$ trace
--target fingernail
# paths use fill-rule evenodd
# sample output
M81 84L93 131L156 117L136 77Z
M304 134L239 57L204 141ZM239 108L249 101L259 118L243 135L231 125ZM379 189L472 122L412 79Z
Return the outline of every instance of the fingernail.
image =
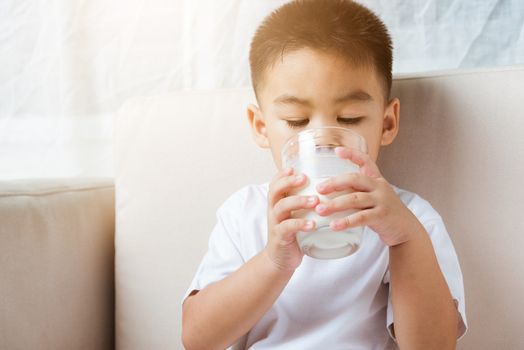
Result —
M316 197L315 196L311 196L307 198L307 204L311 204L315 203L316 199Z
M295 183L299 183L304 179L304 175L302 174L298 175L295 178Z
M343 226L341 221L335 220L334 222L333 220L331 224L334 229L338 229L342 227Z
M304 223L304 228L307 229L312 229L313 227L313 222L311 221L306 221L305 225Z
M322 191L326 189L326 184L322 183L321 183L317 185L317 190Z
M317 211L320 211L321 212L326 210L327 208L324 204L320 204L316 207Z

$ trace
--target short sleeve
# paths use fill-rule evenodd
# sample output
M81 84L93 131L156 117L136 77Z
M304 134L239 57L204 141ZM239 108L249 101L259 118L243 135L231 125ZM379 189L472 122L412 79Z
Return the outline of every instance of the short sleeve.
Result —
M236 211L232 208L231 201L223 204L217 211L216 217L217 221L211 233L208 245L208 249L202 260L190 285L182 299L182 303L195 290L199 291L211 284L221 280L242 266L245 262L240 252L239 248L240 244L238 230L238 224L233 214Z
M462 273L454 247L446 229L442 219L439 217L427 221L423 224L430 237L441 270L450 290L459 314L458 333L458 340L467 332L467 322L465 310L465 299ZM391 337L396 340L393 331L393 327L394 319L391 294L391 288L388 296L387 317L387 328ZM383 283L390 284L390 274L389 267L384 276Z

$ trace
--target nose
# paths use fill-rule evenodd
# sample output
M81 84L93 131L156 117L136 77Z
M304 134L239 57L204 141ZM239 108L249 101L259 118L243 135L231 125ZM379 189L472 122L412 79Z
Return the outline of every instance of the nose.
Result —
M322 115L323 116L319 115L311 118L309 123L308 124L308 128L312 128L331 127L340 127L340 126L337 121L337 118L332 116Z
M323 122L318 122L314 123L310 123L307 129L310 130L309 136L314 143L317 147L328 148L333 148L339 146L344 146L344 134L340 132L340 127L337 123ZM336 127L339 129L332 129L329 127Z

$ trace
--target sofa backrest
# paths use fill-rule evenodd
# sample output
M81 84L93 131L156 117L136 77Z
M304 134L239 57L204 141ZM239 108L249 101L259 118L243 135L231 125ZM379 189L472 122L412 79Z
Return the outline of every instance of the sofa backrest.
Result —
M244 185L269 181L276 170L268 151L257 148L251 136L246 115L246 104L256 102L250 88L226 90L177 92L162 96L134 99L124 105L115 120L116 202L116 339L118 349L144 349L181 348L181 299L207 247L207 240L215 222L215 210L230 194ZM458 345L460 349L505 349L524 348L524 338L520 336L518 326L522 319L524 284L522 277L524 232L518 219L523 208L524 189L519 185L524 176L524 116L520 109L524 96L524 67L472 72L453 72L417 77L396 77L393 94L401 98L401 118L399 135L393 144L383 149L379 161L383 174L393 184L418 193L431 202L443 217L458 254L465 280L467 315L470 330Z

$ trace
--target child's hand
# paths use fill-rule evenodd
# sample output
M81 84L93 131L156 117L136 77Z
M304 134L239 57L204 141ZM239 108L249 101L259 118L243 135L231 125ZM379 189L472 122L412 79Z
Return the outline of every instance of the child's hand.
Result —
M334 220L330 223L331 229L335 231L343 230L349 227L368 226L378 234L383 242L389 246L397 245L409 240L413 225L419 225L418 219L403 203L397 195L392 187L382 176L375 162L366 154L357 150L338 146L335 151L340 158L348 159L360 167L360 173L348 173L332 177L317 186L317 191L321 194L326 195L334 191L353 190L353 193L342 195L318 205L315 209L318 214L322 216L330 215L334 212L343 211L350 209L358 209L360 210L342 219Z
M269 185L268 196L268 241L265 250L271 260L279 269L290 271L296 269L300 264L304 255L301 251L296 240L296 233L299 231L311 231L315 229L315 222L304 219L295 219L290 217L293 210L308 209L313 209L319 202L318 196L309 196L287 195L291 190L299 188L306 184L307 180L305 175L293 175L293 169L288 168L281 171L274 178Z

